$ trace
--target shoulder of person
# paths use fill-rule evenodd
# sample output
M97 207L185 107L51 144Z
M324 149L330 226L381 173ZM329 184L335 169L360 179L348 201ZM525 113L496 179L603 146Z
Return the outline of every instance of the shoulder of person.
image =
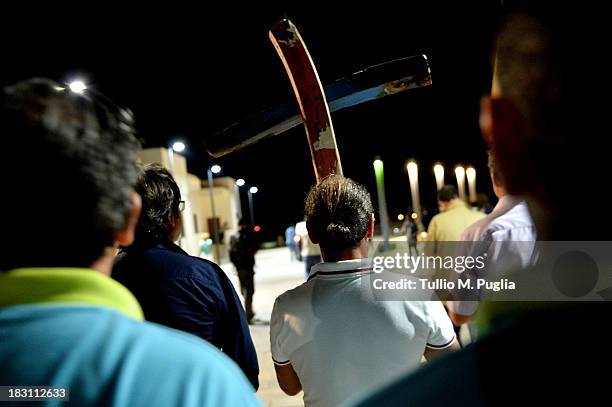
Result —
M290 289L279 295L276 299L274 303L274 308L278 310L282 309L285 310L289 308L298 304L300 300L305 299L310 300L310 286L315 283L312 279L311 281L307 281L292 289Z
M240 369L228 357L208 343L195 336L169 328L146 322L133 321L132 339L130 345L133 352L125 357L130 359L134 374L138 376L138 382L146 381L142 384L161 393L160 398L176 404L185 399L184 392L188 392L190 396L197 395L189 405L230 406L238 405L255 406L260 405L254 395L254 390ZM142 374L142 372L161 372L163 379L154 374ZM163 380L164 385L160 387L158 379ZM177 394L167 394L173 391Z

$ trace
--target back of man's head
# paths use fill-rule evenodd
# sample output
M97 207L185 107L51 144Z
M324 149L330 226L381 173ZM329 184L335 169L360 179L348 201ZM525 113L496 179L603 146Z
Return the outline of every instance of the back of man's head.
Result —
M307 227L310 234L319 244L322 250L329 252L356 247L365 238L371 223L373 211L370 195L364 187L351 179L335 174L324 179L311 189L305 201L305 210Z
M492 108L494 121L493 132L496 156L504 176L508 193L527 196L540 203L544 211L554 211L557 218L575 213L577 200L588 196L598 189L598 179L607 160L608 142L603 135L609 133L608 113L602 111L610 104L600 101L609 96L609 58L600 57L609 47L608 36L601 32L609 23L600 21L603 13L588 5L571 2L517 2L502 25L497 38L496 51L496 85L501 97Z
M44 79L30 79L3 89L0 104L0 132L5 153L15 156L14 160L0 160L3 190L11 192L0 200L4 218L5 242L0 259L0 271L21 267L87 267L100 257L105 248L113 245L115 236L125 226L131 207L130 197L138 174L135 164L139 144L135 138L130 115L99 95L90 93L76 94L58 83Z
M141 167L141 171L135 188L142 200L142 209L138 224L136 228L135 240L134 245L145 244L167 238L171 232L174 225L172 221L180 215L181 192L170 172L161 165L157 163L152 163Z
M444 185L438 192L438 201L441 202L449 202L459 197L458 192L456 187L452 185Z

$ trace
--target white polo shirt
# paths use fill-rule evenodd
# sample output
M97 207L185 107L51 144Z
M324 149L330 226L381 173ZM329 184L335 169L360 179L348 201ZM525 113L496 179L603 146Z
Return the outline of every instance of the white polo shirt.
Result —
M368 259L336 262L325 262L313 266L307 282L281 295L276 299L271 318L270 329L272 357L277 365L291 364L300 379L304 392L304 402L306 407L335 406L360 393L370 391L418 367L426 347L441 349L450 346L455 337L452 325L441 303L436 301L376 301L370 290L362 289L362 278L373 272Z

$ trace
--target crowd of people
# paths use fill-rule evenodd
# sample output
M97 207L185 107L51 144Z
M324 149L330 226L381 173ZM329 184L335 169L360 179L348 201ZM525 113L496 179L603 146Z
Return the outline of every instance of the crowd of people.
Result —
M9 195L0 200L9 237L0 259L0 386L62 386L69 389L71 405L162 406L256 406L259 368L248 325L252 312L254 246L242 235L244 251L231 254L240 278L246 311L226 274L215 263L188 255L174 243L181 231L182 196L171 174L160 165L137 165L138 147L131 113L92 91L79 94L49 79L28 79L3 89L0 104L0 129L7 151L30 151L18 168L0 160L2 183ZM307 281L277 297L270 322L270 346L279 386L288 395L303 393L305 406L504 405L577 403L590 404L607 393L605 369L611 360L605 341L609 308L606 302L491 304L486 302L441 301L380 301L361 288L373 269L367 253L374 231L374 209L367 189L351 179L332 174L313 187L305 200L305 231L297 231L309 242L301 256L307 260ZM581 10L557 11L531 5L507 15L497 35L492 93L482 99L480 125L489 150L489 167L499 203L486 218L467 209L452 186L441 189L439 199L443 212L432 219L428 229L431 241L461 240L479 242L473 250L486 251L493 242L548 240L606 240L610 225L605 216L596 224L583 223L581 231L566 226L575 216L575 206L567 197L567 184L581 197L599 190L596 178L607 152L600 128L606 124L595 97L607 94L584 80L588 73L599 78L576 52L589 56L607 49L594 29L568 29L567 21L580 21ZM461 350L453 325L468 323L476 313L486 315L487 332ZM529 255L511 266L520 270L538 266ZM48 237L45 245L36 245L33 229Z

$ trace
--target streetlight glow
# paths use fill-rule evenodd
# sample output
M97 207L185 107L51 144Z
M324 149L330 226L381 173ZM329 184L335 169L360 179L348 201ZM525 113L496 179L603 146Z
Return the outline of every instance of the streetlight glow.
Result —
M399 214L397 217L398 221L403 221L405 218L406 217L402 214Z
M382 170L383 168L383 164L382 160L378 159L375 159L373 163L375 171L377 172Z
M464 167L459 165L455 169L455 174L458 180L459 179L464 179L465 177L465 171Z
M236 185L239 187L241 187L245 185L245 180L241 178L236 181Z
M475 180L476 176L476 172L474 168L472 167L468 167L466 170L466 174L468 182L472 182Z
M178 153L182 152L186 149L186 145L182 142L181 141L177 141L172 144L172 150Z
M407 164L407 168L408 174L410 178L417 179L418 175L418 166L415 161L409 161Z
M252 194L254 194L258 192L258 188L254 186L250 188L249 191Z
M438 192L444 185L444 169L443 165L438 163L439 164L435 164L433 169L436 181L437 188Z
M473 203L477 202L476 183L476 170L472 167L471 166L466 169L466 173L468 185L469 201Z
M221 173L222 167L216 164L211 167L211 172L215 174Z
M68 85L71 91L78 94L82 94L87 88L86 84L81 80L75 80L71 82Z
M455 168L455 173L457 181L458 191L460 199L464 200L465 201L466 200L465 181L465 169L463 166L459 165Z
M415 160L409 160L406 166L408 174L411 192L412 202L412 209L417 212L421 212L420 203L419 185L418 176L418 166Z

